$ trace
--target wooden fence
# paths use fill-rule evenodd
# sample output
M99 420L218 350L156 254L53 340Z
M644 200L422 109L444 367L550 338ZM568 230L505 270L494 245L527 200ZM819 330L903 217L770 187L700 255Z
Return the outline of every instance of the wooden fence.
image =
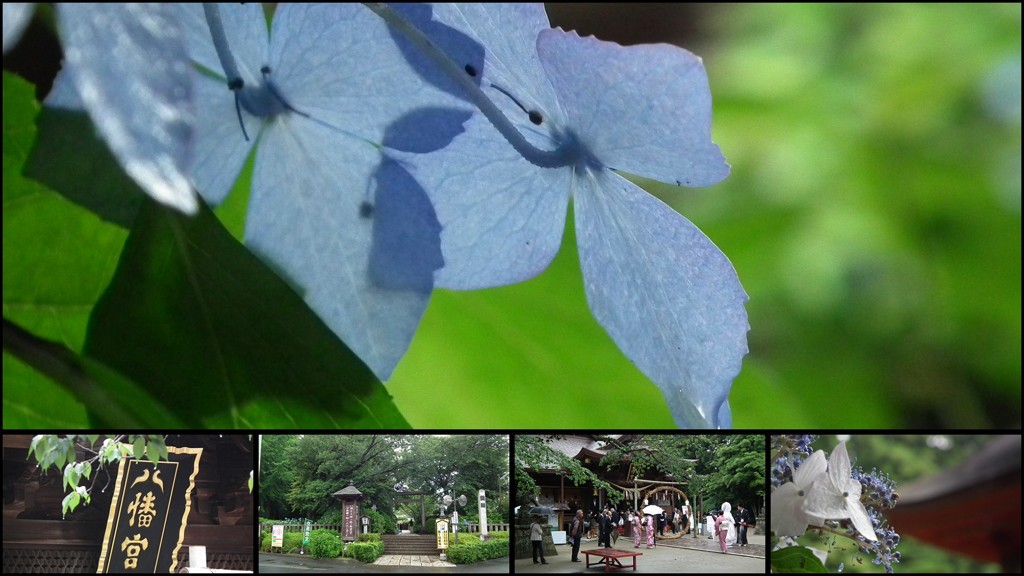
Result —
M321 524L315 523L311 526L313 530L322 529L328 529L342 532L342 524ZM488 532L499 531L510 531L510 525L506 523L498 523L494 524L488 523L487 528ZM288 523L283 525L285 533L294 532L302 532L304 524L296 524ZM479 525L471 523L465 531L471 533L476 533L480 532ZM271 526L278 523L265 523L260 526L261 532L271 532Z

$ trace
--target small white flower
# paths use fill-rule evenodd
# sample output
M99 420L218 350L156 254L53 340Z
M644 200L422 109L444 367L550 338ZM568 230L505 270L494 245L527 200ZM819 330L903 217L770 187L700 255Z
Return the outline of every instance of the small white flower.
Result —
M807 512L807 505L806 500L812 486L824 478L826 467L825 457L823 450L818 450L793 472L793 481L782 485L773 492L771 498L771 516L772 530L779 536L798 536L803 534L810 523L820 523L821 519Z
M864 506L860 501L862 489L860 482L851 478L851 466L845 442L841 442L832 453L829 459L827 473L811 487L805 502L806 512L815 516L834 520L850 519L856 529L867 539L873 541L877 540L870 519Z

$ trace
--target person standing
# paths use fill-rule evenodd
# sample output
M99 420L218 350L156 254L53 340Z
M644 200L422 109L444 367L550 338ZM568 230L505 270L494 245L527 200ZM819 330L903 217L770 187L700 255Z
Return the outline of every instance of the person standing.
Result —
M621 517L617 507L613 507L610 512L611 526L611 543L613 547L617 544L617 540L620 534L620 527Z
M727 529L725 525L726 522L724 514L716 513L712 513L715 517L714 524L714 529L720 543L721 553L726 553L726 539Z
M747 531L748 527L753 525L752 517L750 511L746 510L743 504L741 503L736 505L738 510L736 519L737 525L737 540L738 546L743 547L748 546L747 535Z
M654 548L655 544L655 520L653 515L646 515L645 518L647 526L647 548L650 549Z
M538 563L538 551L539 553L540 559L539 563L547 564L544 554L543 545L543 529L537 517L534 517L531 526L531 535L530 537L532 546L533 558L534 564Z
M736 542L736 525L735 518L731 511L731 504L725 501L722 505L721 514L725 517L724 524L727 530L726 535L726 542L727 546L733 546Z
M606 507L599 514L598 518L599 524L599 530L598 547L603 547L607 548L611 546L606 543L609 537L608 528L609 524L609 520Z
M643 529L642 515L637 511L631 518L635 548L639 548L640 546Z
M570 525L569 532L569 537L572 548L572 562L579 562L578 555L580 550L584 529L584 513L582 509L579 509Z
M604 548L611 548L611 533L614 532L615 528L611 521L611 508L605 508L604 511L605 524L604 543Z
M708 539L712 539L717 536L717 532L715 528L715 518L716 514L712 510L706 517L705 521L705 525L708 535Z

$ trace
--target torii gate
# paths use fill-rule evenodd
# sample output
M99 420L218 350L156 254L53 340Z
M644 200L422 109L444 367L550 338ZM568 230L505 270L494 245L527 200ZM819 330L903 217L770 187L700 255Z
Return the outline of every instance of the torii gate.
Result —
M402 503L419 501L421 512L421 521L419 526L421 530L426 527L425 516L425 496L434 494L431 492L412 492L396 491L396 497L393 499L393 503ZM393 509L396 508L393 504Z
M682 498L683 502L689 501L689 499L685 492L672 486L663 486L651 487L643 491L643 499L647 499L650 497L662 492L672 492L676 493ZM671 539L679 538L685 530L674 535L668 536L658 536L658 538ZM689 509L688 519L691 524L693 521L693 509L692 505ZM671 522L671 517L668 521Z

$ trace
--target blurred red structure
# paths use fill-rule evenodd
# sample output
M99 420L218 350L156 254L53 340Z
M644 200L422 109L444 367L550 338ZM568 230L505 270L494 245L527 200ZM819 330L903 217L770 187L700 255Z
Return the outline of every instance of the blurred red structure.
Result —
M918 481L901 490L899 503L886 514L892 526L902 536L910 535L937 546L987 562L999 562L1005 572L1021 572L1021 435L999 436L985 446L978 454L952 469Z

